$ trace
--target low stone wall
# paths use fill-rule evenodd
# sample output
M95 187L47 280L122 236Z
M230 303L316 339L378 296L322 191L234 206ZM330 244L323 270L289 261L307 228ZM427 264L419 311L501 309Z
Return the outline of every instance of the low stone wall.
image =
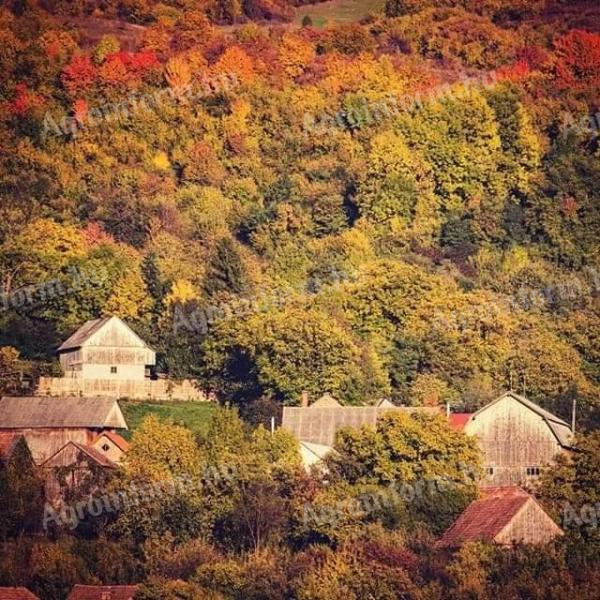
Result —
M118 380L69 378L41 377L37 388L36 395L41 396L84 396L88 397L98 396L144 400L210 401L210 399L205 393L195 387L192 381L188 380L177 382L166 380Z

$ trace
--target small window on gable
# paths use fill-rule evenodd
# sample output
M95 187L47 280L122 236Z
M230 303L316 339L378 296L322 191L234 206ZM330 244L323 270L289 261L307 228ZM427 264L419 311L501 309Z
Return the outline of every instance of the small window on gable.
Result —
M110 446L106 443L102 445L102 449L104 452L108 452L110 450Z
M539 476L541 472L541 468L536 466L531 466L526 468L526 472L527 476L531 477L535 477Z
M111 374L116 374L117 372L117 367L115 366L111 366L110 369Z

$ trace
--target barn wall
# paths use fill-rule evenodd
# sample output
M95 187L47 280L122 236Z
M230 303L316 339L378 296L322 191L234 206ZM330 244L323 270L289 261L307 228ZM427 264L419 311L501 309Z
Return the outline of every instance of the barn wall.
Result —
M76 429L67 428L65 429L16 429L6 430L0 429L0 431L10 431L14 433L23 435L27 442L35 462L39 464L48 459L70 441L74 441L83 444L89 444L97 437L98 433L87 429L82 428Z
M82 348L82 363L91 365L140 366L142 369L142 377L144 365L151 365L155 364L155 356L153 352L144 348L115 347L113 346L102 347L91 346Z
M563 450L546 423L539 415L512 398L504 398L490 406L469 422L465 428L465 433L477 436L484 455L484 467L494 469L494 474L487 478L489 485L521 485L536 478L526 475L527 467L539 467L553 462L554 457Z
M51 504L55 506L61 502L66 491L76 489L89 479L91 472L86 459L81 451L74 446L69 446L50 462L44 465L43 469L46 498ZM66 467L71 467L68 473L61 473L59 472Z
M138 365L130 364L120 364L115 362L111 364L84 364L82 368L81 375L82 379L93 379L144 381L146 379L145 366L142 364ZM111 367L116 367L116 373L111 373Z
M63 370L65 373L74 371L78 373L81 369L81 364L82 356L80 350L73 350L75 351L64 352L59 355L59 360Z
M562 533L560 529L532 498L531 499L509 524L495 539L498 544L509 545L515 543L540 544L544 544L549 542Z
M120 462L121 458L122 458L124 453L109 437L103 436L98 439L94 445L97 450L103 454L110 460L116 463ZM103 446L108 446L108 450L104 450Z

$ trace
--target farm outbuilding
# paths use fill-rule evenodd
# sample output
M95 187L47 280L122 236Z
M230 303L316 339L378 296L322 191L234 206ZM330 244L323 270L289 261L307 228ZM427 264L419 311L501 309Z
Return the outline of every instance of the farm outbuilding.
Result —
M3 397L0 401L0 437L4 434L23 435L26 440L36 464L40 464L48 459L70 441L87 446L93 444L100 434L106 431L115 432L120 429L127 429L127 425L117 401L111 398L52 397Z
M282 427L292 433L300 441L330 447L334 445L336 433L344 427L359 428L364 425L375 426L379 417L387 412L423 412L431 414L441 414L438 407L404 407L396 406L385 400L376 405L368 406L343 406L329 394L326 394L309 406L305 399L301 407L283 407Z
M498 488L489 488L482 491L482 498L472 502L453 525L445 532L438 545L442 547L457 547L467 542L481 541L510 546L518 543L531 544L546 544L564 533L547 514L532 496L516 486L507 486Z
M468 435L477 436L484 458L486 485L492 486L509 485L525 485L534 481L548 464L552 464L558 454L571 450L573 439L571 428L568 423L525 398L513 392L507 392L468 417L464 416L451 422L454 427L458 426Z

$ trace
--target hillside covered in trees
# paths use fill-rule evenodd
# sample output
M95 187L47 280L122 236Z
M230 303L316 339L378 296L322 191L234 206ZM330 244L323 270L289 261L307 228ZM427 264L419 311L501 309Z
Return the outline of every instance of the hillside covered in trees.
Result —
M137 25L135 40L109 33L93 44L64 18L65 6L77 6L81 15L94 14L85 3L9 3L0 11L0 287L0 364L5 390L17 387L24 360L34 372L47 367L59 342L85 321L107 313L122 316L160 352L160 369L175 377L195 376L212 392L249 410L263 402L296 404L303 389L317 395L327 390L346 403L371 403L386 396L401 404L450 404L475 408L511 385L545 407L567 418L573 398L579 401L582 422L598 423L600 388L600 158L597 133L600 126L600 40L596 10L586 3L503 2L411 2L387 2L386 12L356 23L320 28L248 23L224 30L223 4L105 2L100 16L125 18ZM589 11L589 28L581 19Z

